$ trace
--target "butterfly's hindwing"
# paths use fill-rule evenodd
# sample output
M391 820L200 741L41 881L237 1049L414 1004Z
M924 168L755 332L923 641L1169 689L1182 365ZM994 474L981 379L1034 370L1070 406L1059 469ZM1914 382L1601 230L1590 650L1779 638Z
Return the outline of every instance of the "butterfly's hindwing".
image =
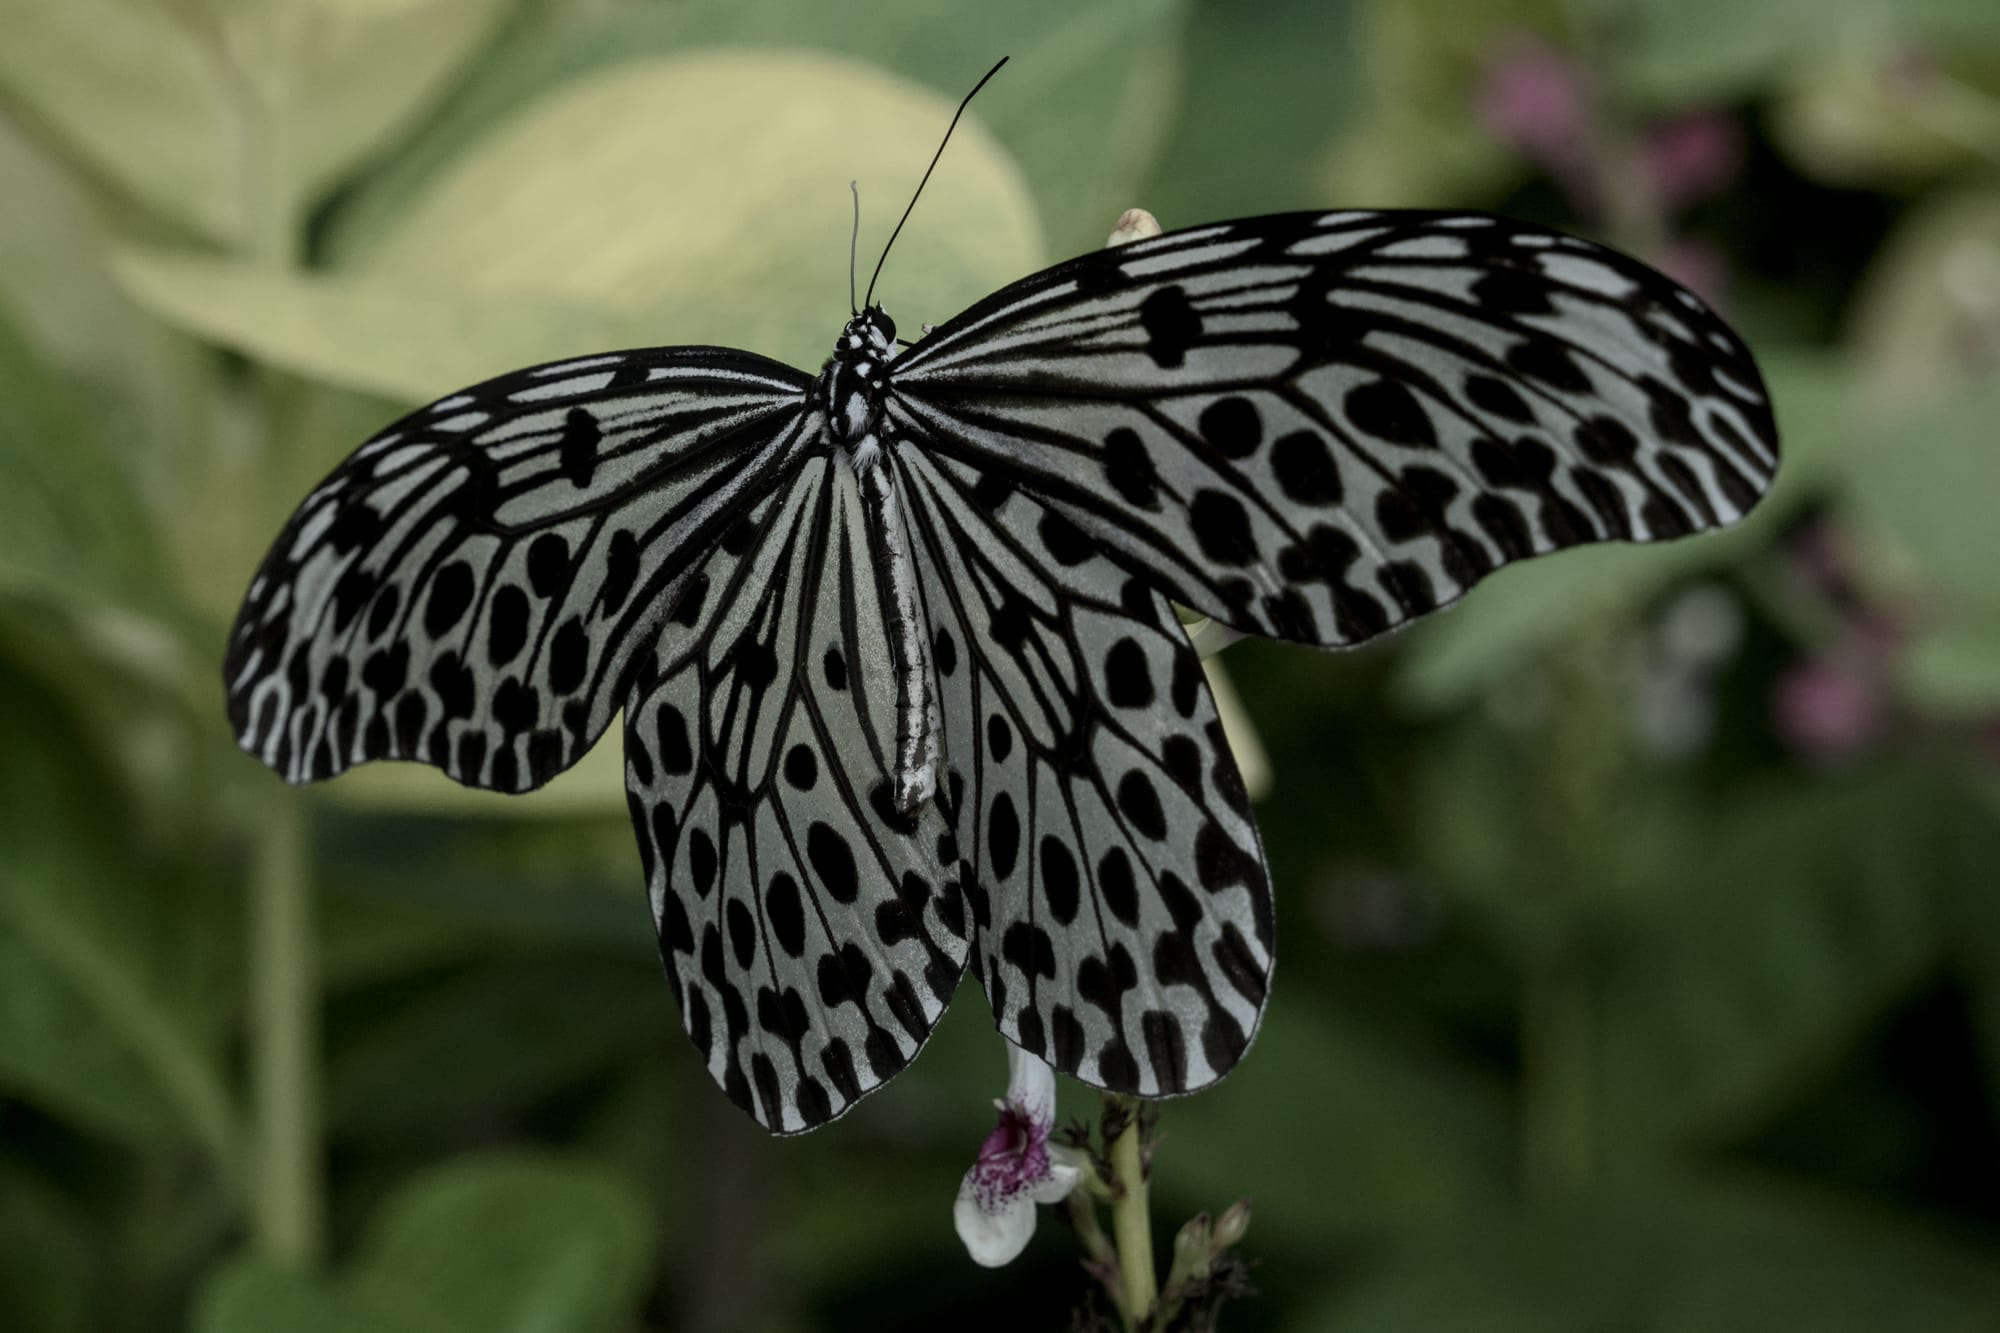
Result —
M535 788L572 763L608 725L626 669L703 555L742 507L781 474L793 453L814 438L803 403L808 376L760 357L718 349L678 348L606 354L524 370L460 392L405 417L362 446L312 493L290 521L255 578L232 632L224 673L238 743L293 782L323 779L369 759L426 760L465 784L508 792Z
M1447 603L1502 564L1580 542L1669 538L1734 522L1770 487L1778 455L1771 411L1747 349L1697 298L1633 260L1576 238L1484 214L1383 213L1287 214L1193 229L1075 259L1015 284L941 326L891 366L891 422L990 472L1014 478L1066 514L1119 561L1180 600L1247 632L1326 645L1355 644Z
M891 784L897 736L898 681L860 493L851 471L824 454L804 461L789 486L708 560L686 602L669 619L626 707L626 770L632 817L646 868L660 944L689 1035L719 1086L770 1130L796 1133L835 1117L906 1064L925 1041L963 972L968 934L949 801L936 799L907 814L897 808Z
M917 442L904 441L895 454L918 551L941 703L947 785L961 792L960 844L974 868L966 889L976 925L975 962L1001 1031L1018 1044L1095 1087L1152 1096L1191 1091L1222 1077L1242 1055L1259 1024L1272 958L1271 889L1248 801L1195 652L1164 597L1105 558L1062 516Z

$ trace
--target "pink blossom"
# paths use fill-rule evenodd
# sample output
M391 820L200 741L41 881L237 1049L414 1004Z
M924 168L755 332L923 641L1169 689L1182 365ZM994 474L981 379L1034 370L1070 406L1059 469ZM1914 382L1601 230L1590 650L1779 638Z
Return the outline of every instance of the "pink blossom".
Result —
M1879 733L1883 720L1883 698L1877 683L1850 669L1826 660L1806 660L1795 665L1779 679L1774 698L1774 726L1781 737L1805 756L1823 762L1838 762L1855 756Z
M1666 209L1676 211L1712 195L1730 183L1740 169L1743 156L1743 136L1736 120L1718 111L1697 111L1660 124L1647 133L1643 150L1659 202Z
M1580 152L1585 122L1585 94L1578 67L1563 53L1534 37L1516 36L1489 66L1475 99L1476 115L1491 133L1549 167L1563 170L1574 164Z

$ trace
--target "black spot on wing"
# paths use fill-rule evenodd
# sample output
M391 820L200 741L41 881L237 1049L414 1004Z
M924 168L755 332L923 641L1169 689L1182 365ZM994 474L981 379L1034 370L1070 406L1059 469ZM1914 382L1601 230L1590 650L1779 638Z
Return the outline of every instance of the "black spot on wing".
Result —
M560 468L563 476L577 489L589 487L595 471L601 439L601 430L595 416L582 407L571 407L565 417L563 431L558 448Z
M1149 294L1139 307L1140 322L1148 338L1147 352L1161 368L1177 368L1184 363L1186 354L1200 335L1201 324L1183 289L1176 284L1160 288Z

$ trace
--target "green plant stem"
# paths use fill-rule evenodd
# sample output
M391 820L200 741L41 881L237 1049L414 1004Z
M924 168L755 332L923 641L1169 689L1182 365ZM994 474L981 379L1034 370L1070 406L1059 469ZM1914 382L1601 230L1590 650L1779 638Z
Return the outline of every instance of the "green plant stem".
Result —
M299 1266L314 1262L321 1248L322 1193L317 1049L317 972L309 858L303 800L287 790L272 802L259 835L250 898L250 1057L255 1131L249 1187L253 1228L258 1248L268 1257Z
M1116 1194L1112 1207L1113 1233L1118 1254L1124 1308L1129 1327L1138 1328L1152 1314L1159 1295L1151 1237L1147 1182L1145 1177L1137 1105L1128 1099L1115 1099L1126 1111L1124 1127L1108 1147Z
M249 988L248 1055L252 1120L247 1152L246 1200L255 1246L267 1257L301 1267L317 1260L322 1244L323 1194L318 1053L318 975L309 850L304 803L288 790L271 799L256 837L248 904ZM182 22L202 40L222 89L236 111L242 215L241 251L269 270L295 269L300 259L299 193L294 176L285 92L295 85L309 17L302 6L280 6L260 16L269 28L258 31L256 15L220 15L197 4L176 5ZM267 459L275 457L282 435L279 419L284 377L267 370L256 385ZM265 67L256 74L239 59L237 38L260 37Z
M1590 946L1601 872L1585 849L1600 826L1626 763L1624 703L1614 684L1621 636L1617 623L1598 619L1570 634L1549 666L1557 695L1565 701L1541 746L1536 785L1541 795L1533 819L1538 862L1550 897L1550 928L1530 957L1522 1010L1522 1115L1524 1168L1528 1189L1545 1197L1588 1185L1598 1167L1597 1083L1599 1062L1596 969Z

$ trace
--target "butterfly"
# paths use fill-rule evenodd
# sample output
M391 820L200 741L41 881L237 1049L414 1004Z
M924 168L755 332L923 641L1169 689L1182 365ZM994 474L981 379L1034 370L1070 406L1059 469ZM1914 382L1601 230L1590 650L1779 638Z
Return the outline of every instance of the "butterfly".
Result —
M662 957L692 1043L725 1093L774 1133L802 1132L840 1115L911 1061L971 964L1005 1038L1092 1086L1151 1098L1201 1089L1238 1064L1262 1019L1273 965L1272 887L1247 796L1176 602L1247 634L1334 649L1364 642L1448 605L1502 565L1581 543L1675 538L1735 522L1769 489L1779 460L1774 419L1751 353L1699 298L1630 257L1547 228L1473 212L1339 210L1282 214L1194 227L1073 259L1013 283L906 345L870 287L817 376L742 350L675 346L588 355L506 374L416 409L363 444L302 502L255 575L227 642L227 710L241 747L295 784L322 780L374 758L424 761L470 787L523 793L566 770L622 712L624 780Z

